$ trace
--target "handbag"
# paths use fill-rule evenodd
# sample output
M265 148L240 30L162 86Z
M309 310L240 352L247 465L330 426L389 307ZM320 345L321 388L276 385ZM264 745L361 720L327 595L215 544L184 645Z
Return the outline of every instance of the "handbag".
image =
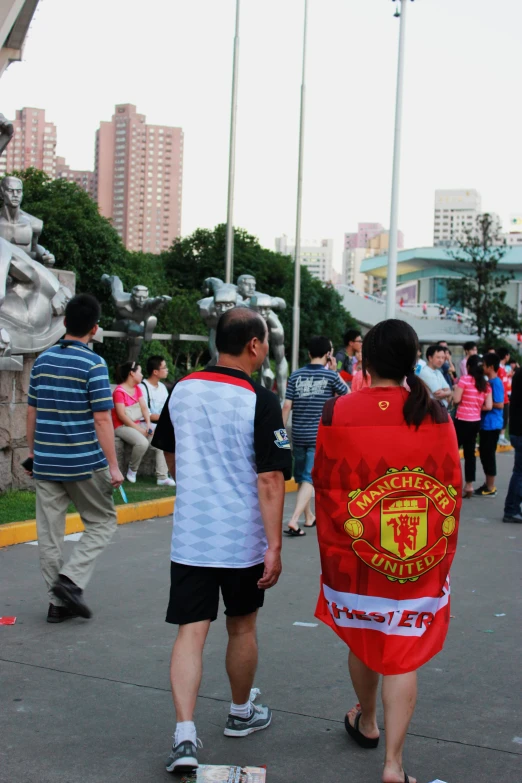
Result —
M125 413L133 422L137 422L143 419L143 413L139 402L132 405L125 407Z

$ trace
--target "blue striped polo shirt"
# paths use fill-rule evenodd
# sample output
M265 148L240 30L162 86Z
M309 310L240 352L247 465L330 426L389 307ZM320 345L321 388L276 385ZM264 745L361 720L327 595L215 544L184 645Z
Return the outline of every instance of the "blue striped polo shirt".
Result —
M343 395L348 392L348 388L337 373L319 364L310 364L293 372L288 380L286 399L292 401L292 445L297 446L315 447L318 428L324 405L326 401L335 395Z
M108 463L97 439L94 423L94 412L113 409L113 404L106 362L83 343L75 340L61 340L58 344L42 353L36 360L32 370L28 395L28 404L37 409L33 474L35 479L53 481L79 481L89 479L93 472L105 468Z

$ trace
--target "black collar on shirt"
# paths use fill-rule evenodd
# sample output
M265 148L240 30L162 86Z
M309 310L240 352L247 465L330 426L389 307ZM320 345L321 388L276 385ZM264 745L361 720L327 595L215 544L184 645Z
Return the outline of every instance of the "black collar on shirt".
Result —
M63 350L64 349L73 345L81 347L90 352L94 352L86 344L79 340L70 340L62 339L58 341L60 346Z

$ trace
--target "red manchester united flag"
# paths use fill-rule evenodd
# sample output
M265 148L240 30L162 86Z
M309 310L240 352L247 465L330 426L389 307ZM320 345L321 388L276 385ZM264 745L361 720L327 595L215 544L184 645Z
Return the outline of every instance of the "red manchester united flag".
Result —
M402 388L367 388L337 401L330 424L322 423L319 428L313 476L316 493L316 510L322 569L322 584L315 616L334 629L356 655L371 669L384 674L399 674L417 669L442 649L449 622L450 594L449 570L456 548L461 496L461 469L453 422L435 424L429 416L418 430L404 422L402 410L408 392Z

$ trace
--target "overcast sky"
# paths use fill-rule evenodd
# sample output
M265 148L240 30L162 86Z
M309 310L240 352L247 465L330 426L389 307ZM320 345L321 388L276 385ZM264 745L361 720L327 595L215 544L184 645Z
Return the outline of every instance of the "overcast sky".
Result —
M226 220L228 148L235 0L47 0L41 0L28 37L23 62L13 64L2 77L0 111L10 118L21 106L43 107L58 129L57 151L74 168L93 168L94 134L100 120L110 120L116 103L134 102L150 123L182 126L185 136L182 231L186 235L198 227L211 227ZM409 247L431 245L434 189L439 188L477 188L482 195L484 209L498 212L505 224L510 213L522 212L520 96L522 9L520 0L416 0L408 9L399 225ZM397 49L399 25L392 0L309 0L309 22L303 220L303 238L334 238L335 264L340 270L344 232L355 230L358 221L389 222ZM235 221L273 249L275 236L295 233L295 216L303 10L305 0L242 0Z

